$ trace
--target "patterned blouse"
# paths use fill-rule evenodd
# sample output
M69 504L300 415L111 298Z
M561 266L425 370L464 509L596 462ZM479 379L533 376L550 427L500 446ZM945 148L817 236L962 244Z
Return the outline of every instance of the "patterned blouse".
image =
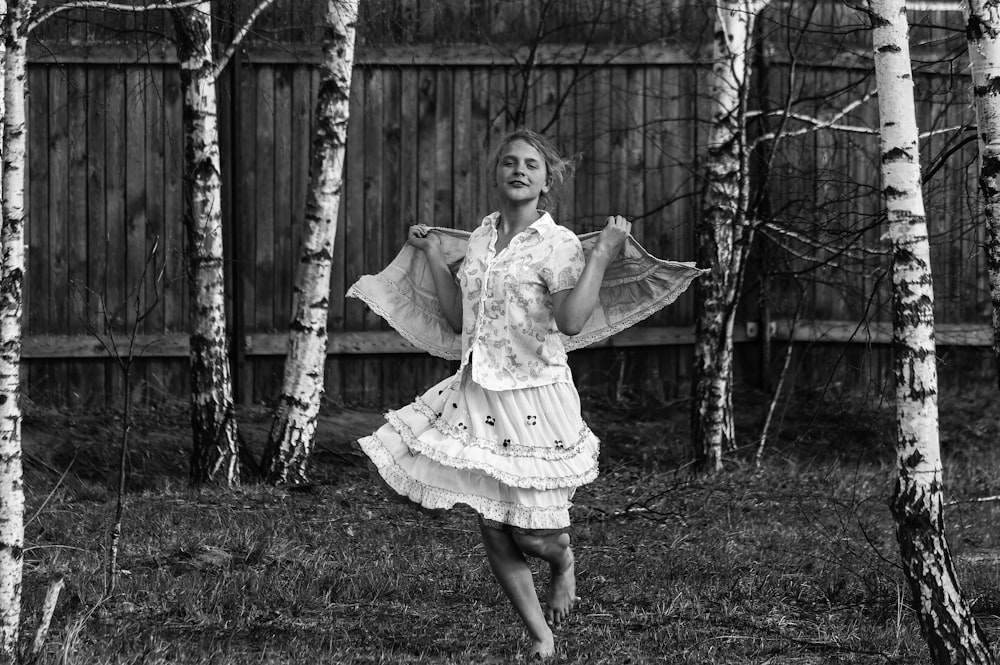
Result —
M471 364L473 380L484 388L495 391L539 386L572 381L565 350L553 318L551 294L574 287L584 268L585 257L580 240L572 231L556 224L547 211L523 232L516 235L505 250L495 253L499 212L486 217L470 237L465 260L456 276L461 286L463 301L462 364Z

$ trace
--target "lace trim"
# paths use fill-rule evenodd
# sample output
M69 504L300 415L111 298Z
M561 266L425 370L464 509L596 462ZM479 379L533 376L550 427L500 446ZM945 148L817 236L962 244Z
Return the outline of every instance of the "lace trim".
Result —
M647 307L635 312L621 320L586 335L573 337L562 335L564 347L567 352L582 348L617 334L654 314L661 309L674 302L686 289L694 277L685 281L685 287L674 291L659 300L652 303Z
M381 440L375 434L359 439L359 444L375 465L380 475L395 492L428 509L448 509L457 504L467 505L486 519L526 529L559 529L568 527L570 523L568 511L572 504L568 501L557 507L530 507L512 502L505 502L471 494L431 486L412 478L398 465Z
M349 297L354 297L360 299L374 312L386 321L405 339L416 347L428 352L432 355L448 360L461 360L461 351L456 349L452 346L441 346L408 331L406 327L399 324L393 315L380 305L369 295L358 287L357 282L348 289L345 295ZM378 280L381 284L390 286L398 293L403 294L396 284L378 275L368 275L372 279ZM432 313L428 312L411 302L413 308L434 319L439 318Z
M549 490L576 487L593 481L598 475L598 449L595 448L590 467L582 473L565 476L521 476L498 468L486 462L453 457L419 440L393 411L385 415L387 421L400 436L408 448L444 466L451 468L465 470L474 470L490 476L511 487L527 489Z
M555 447L551 446L533 446L511 442L506 447L498 439L488 439L476 436L470 432L450 423L436 413L419 395L412 404L414 410L427 418L438 432L451 438L460 440L464 445L482 449L499 456L510 457L529 457L548 460L566 460L578 455L588 437L594 436L589 427L584 424L579 433L576 443L570 446Z

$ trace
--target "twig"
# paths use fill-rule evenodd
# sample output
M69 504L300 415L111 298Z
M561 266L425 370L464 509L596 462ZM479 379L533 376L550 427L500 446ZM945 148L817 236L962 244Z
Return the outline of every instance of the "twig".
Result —
M760 469L766 444L767 436L776 406L782 391L787 374L794 347L794 335L803 307L804 297L801 293L791 324L789 338L787 345L781 373L767 412L761 431L759 442L755 454L755 466ZM796 282L799 286L801 292L801 284Z
M46 506L62 484L66 476L76 460L76 452L74 456L60 476L56 484L48 494L45 499L33 515L29 518L25 524L26 527L31 524L38 516Z

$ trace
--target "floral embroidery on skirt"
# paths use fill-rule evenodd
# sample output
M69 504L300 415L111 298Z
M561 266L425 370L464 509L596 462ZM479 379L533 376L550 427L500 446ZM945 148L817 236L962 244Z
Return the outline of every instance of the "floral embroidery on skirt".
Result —
M582 420L579 395L571 382L499 392L487 390L472 381L467 366L435 385L409 405L386 414L386 424L358 443L392 491L427 509L451 508L458 503L472 507L490 526L506 526L521 530L562 530L569 526L570 499L578 486L594 481L598 473L599 441Z

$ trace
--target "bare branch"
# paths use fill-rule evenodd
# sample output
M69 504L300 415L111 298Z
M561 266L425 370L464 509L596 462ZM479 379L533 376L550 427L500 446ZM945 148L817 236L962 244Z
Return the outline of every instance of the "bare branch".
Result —
M812 125L798 130L785 130L780 136L783 138L802 135L822 129L831 129L837 131L875 135L879 134L877 128L866 127L838 124L839 120L877 94L877 90L872 90L859 99L849 104L828 119L823 120L803 114L784 111L780 113L774 114L784 118L797 120ZM779 136L775 131L758 137L754 142L755 146L764 141L776 140ZM752 115L760 116L764 114L756 113Z
M968 130L973 127L967 124L963 125L955 126L933 130L919 134L919 139L925 139L938 134L953 133L960 133Z
M243 25L235 35L232 42L216 63L213 72L213 78L217 78L226 67L240 45L249 33L254 23L260 14L269 6L273 4L274 0L262 0L253 11Z
M820 242L812 237L789 228L780 226L771 222L767 222L761 225L763 232L777 242L775 235L788 237L816 250L825 250L857 260L863 260L865 255L884 256L889 254L888 250L883 250L853 245L838 246L833 244ZM778 242L782 247L802 260L817 261L816 257L796 252L785 244ZM836 264L831 262L834 267L841 267Z
M150 11L175 9L194 6L199 4L199 0L177 0L146 5L135 5L112 2L105 0L73 0L63 4L47 8L41 11L28 22L28 32L35 30L40 24L61 12L79 9L95 9L101 11L143 12Z

